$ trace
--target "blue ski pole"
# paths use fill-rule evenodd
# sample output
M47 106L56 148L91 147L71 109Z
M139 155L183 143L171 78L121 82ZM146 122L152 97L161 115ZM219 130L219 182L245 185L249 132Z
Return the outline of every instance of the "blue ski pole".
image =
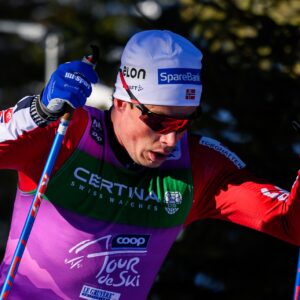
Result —
M53 143L45 166L40 179L36 192L29 211L21 234L15 251L12 260L6 277L1 291L1 300L7 299L8 296L13 284L15 276L27 243L28 239L36 217L39 208L47 186L52 170L61 147L63 139L72 116L72 112L68 112L62 117Z
M69 124L71 120L72 116L73 109L68 109L66 113L61 118L59 126L56 134L49 154L43 171L34 197L30 208L21 234L19 239L8 271L3 285L1 291L0 300L6 300L12 288L16 274L30 234L35 220L37 215L38 210L41 204L42 199L46 190L48 183L50 177L63 141L66 132ZM90 64L95 65L98 58L98 48L92 45L93 55L86 57L84 57L83 61Z
M294 298L292 299L296 300L300 300L300 251L299 251L297 267L296 278L294 292Z
M296 273L296 277L294 291L294 300L300 300L300 252L299 250L298 258L297 269ZM299 133L300 133L300 122L298 120L294 120L292 123L293 126L295 130Z

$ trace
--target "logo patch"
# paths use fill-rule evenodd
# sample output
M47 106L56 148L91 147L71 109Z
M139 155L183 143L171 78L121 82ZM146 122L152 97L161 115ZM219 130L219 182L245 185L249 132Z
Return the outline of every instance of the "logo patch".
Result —
M86 285L83 285L81 292L79 297L84 299L103 300L119 300L121 295L120 293L113 292L95 288L95 287L90 286Z
M196 92L196 90L194 89L186 89L186 94L185 99L188 100L195 100Z
M121 234L123 235L118 235L113 238L112 241L112 249L119 249L117 248L124 249L146 249L150 237L149 235L125 234Z
M171 191L167 191L165 194L165 202L167 206L165 208L166 212L171 215L176 213L179 209L180 208L176 207L182 203L182 196L180 192L174 191L176 192Z
M8 109L1 111L0 112L0 123L7 123L11 120L13 113L13 108L8 108Z
M138 91L138 92L143 90L143 87L140 85L134 86L136 85L130 85L129 88L131 90Z
M134 78L141 79L145 79L146 77L146 70L144 69L137 69L133 67L125 66L123 68L123 73L124 77Z
M275 199L279 201L287 201L287 200L289 196L289 192L280 188L280 187L275 186L271 189L267 188L268 187L262 188L260 190L263 195L270 198Z
M93 140L95 140L97 144L102 145L103 143L103 133L101 124L99 120L94 117L92 117L92 120L90 130L90 134Z
M162 69L158 69L158 84L188 84L201 85L200 74L200 69L184 68L166 68Z
M113 235L107 235L91 241L89 239L81 241L74 246L70 248L68 252L71 257L65 259L65 264L69 265L70 270L74 270L84 268L86 264L90 264L94 260L100 259L99 267L99 271L94 278L101 287L106 286L109 288L116 287L139 287L141 274L140 270L141 266L140 261L147 253L147 249L143 248L118 249L114 249L111 247ZM81 298L88 299L117 299L118 294L104 290L100 290L90 286L89 286L81 291ZM114 236L117 238L122 237L117 243L132 243L141 246L141 243L147 244L149 236L136 234L122 234ZM132 238L139 237L145 238L145 241ZM132 239L124 239L129 237Z
M214 139L207 137L202 137L199 142L199 144L205 146L214 150L220 153L227 158L239 169L241 169L245 167L246 165L237 155L224 146L218 141Z

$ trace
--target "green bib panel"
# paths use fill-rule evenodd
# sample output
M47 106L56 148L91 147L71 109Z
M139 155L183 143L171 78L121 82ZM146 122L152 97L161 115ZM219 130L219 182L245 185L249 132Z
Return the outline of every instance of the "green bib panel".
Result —
M110 164L103 161L101 161L77 149L74 153L49 183L46 193L46 197L56 204L64 208L78 213L87 216L116 223L155 227L172 227L183 223L191 206L193 190L191 173L189 169L166 169L162 167L153 169L146 168L139 172L133 172L118 168Z

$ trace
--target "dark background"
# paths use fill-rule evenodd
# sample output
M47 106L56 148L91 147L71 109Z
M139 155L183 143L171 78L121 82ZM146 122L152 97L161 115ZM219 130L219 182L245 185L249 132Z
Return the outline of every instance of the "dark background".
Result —
M122 48L133 33L146 29L169 29L186 37L202 50L204 55L202 77L204 89L202 99L204 115L194 124L193 130L220 140L238 154L258 176L264 177L281 187L289 190L294 180L299 166L300 140L292 129L291 122L299 113L300 77L300 1L270 0L210 0L196 1L190 0L174 1L170 0L152 1L71 1L67 0L53 1L34 0L28 1L16 0L0 1L0 104L2 110L14 104L25 95L41 92L44 82L45 40L49 34L54 33L60 37L59 63L80 58L89 51L89 44L94 43L100 47L100 60L97 71L103 83L113 87ZM172 299L241 299L245 300L292 299L298 252L298 248L260 233L236 225L218 221L206 220L191 225L177 241L166 259L149 296L149 300ZM17 175L11 171L0 171L0 248L2 257L9 227ZM37 38L29 37L29 31L10 33L1 21L30 22L44 26L45 34Z

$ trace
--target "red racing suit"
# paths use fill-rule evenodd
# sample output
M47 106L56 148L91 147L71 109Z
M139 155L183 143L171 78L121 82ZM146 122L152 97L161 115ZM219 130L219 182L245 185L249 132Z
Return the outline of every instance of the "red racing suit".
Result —
M300 198L299 181L298 176L289 192L251 174L239 157L219 142L211 138L194 135L187 135L186 140L187 148L189 153L193 188L193 199L183 226L187 226L192 222L207 218L218 219L233 222L271 235L293 244L300 245ZM24 194L28 193L36 188L55 135L58 125L58 121L52 122L45 126L37 126L33 119L30 110L33 97L25 97L15 107L1 112L0 127L0 168L17 170L19 176L18 183L19 190ZM75 111L53 171L53 176L57 173L70 156L75 152L90 121L86 108L80 108ZM138 237L147 243L150 236L154 238L154 233L162 238L167 238L167 232L153 227L151 232L138 227L134 227L137 234L115 234L116 239L111 242L112 250L121 249L118 242ZM139 257L133 257L131 261L132 275L135 281L125 281L130 285L138 286L143 278L138 275L137 265L143 260ZM77 168L77 177L83 181L87 181L86 176L92 174L94 186L98 185L99 177L83 168ZM117 299L124 292L112 291L109 288L116 279L102 276L98 278ZM47 299L61 299L56 295L64 295L64 291L57 287L59 280L53 286L51 293L56 293L53 298L46 294ZM80 295L91 293L92 286L84 285L81 291ZM69 251L70 253L76 249L82 248L87 239L85 238ZM143 254L150 250L136 245L135 251ZM76 266L74 258L64 261L72 267ZM109 219L99 224L109 230ZM40 283L38 277L31 280L39 282L36 287L43 288L44 282ZM50 208L54 215L60 212L60 208ZM107 290L97 289L92 293L108 293ZM77 226L75 230L81 234L84 230ZM108 241L113 236L108 234L104 236ZM144 298L146 291L142 291L140 299ZM92 226L89 221L83 226ZM129 226L124 226L124 231L129 230ZM32 245L34 253L38 247ZM107 267L110 257L104 263ZM122 184L118 184L120 194ZM157 253L156 249L152 249L152 253ZM22 289L22 280L18 289ZM63 218L64 225L69 226ZM124 258L118 262L124 263ZM132 251L131 247L125 251ZM32 286L28 282L29 290ZM60 215L67 216L66 212ZM163 245L160 240L157 244ZM117 227L118 232L122 226ZM106 182L106 187L111 183ZM69 219L76 218L72 215ZM166 237L161 236L166 233ZM20 209L19 205L16 209ZM128 272L127 268L124 272ZM102 299L100 295L98 299Z
M185 223L187 225L198 220L208 218L225 220L245 226L271 235L293 244L300 245L300 196L299 177L297 176L290 192L286 191L267 181L256 177L247 170L244 163L232 152L216 140L195 135L189 135L189 147L194 185L194 197L192 206ZM0 117L0 168L17 170L19 175L18 185L25 190L31 190L37 185L58 126L58 121L51 123L44 128L38 127L29 115L29 107L20 101L15 107L2 111ZM55 173L71 154L77 146L87 122L87 116L84 110L78 109L75 113L53 172Z

